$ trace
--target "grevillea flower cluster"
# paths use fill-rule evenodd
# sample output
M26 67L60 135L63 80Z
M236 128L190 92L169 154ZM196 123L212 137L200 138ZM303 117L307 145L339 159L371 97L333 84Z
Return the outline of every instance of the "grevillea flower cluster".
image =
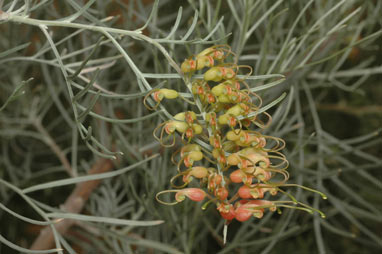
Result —
M245 80L252 72L252 67L226 61L236 58L228 45L219 45L208 48L184 61L180 66L187 86L192 95L192 99L187 99L178 91L164 88L151 91L145 98L144 103L150 109L155 109L165 100L180 98L189 102L191 108L198 109L178 113L171 119L158 126L154 131L154 136L163 146L170 147L176 143L176 135L180 135L182 142L182 147L172 155L172 161L177 167L177 174L172 177L171 182L173 189L162 191L157 194L157 200L164 204L173 205L183 201L187 198L197 202L206 201L202 206L203 210L210 204L214 204L221 217L228 222L233 220L246 221L252 217L262 218L265 211L280 211L280 207L284 207L304 210L311 213L317 211L324 217L323 213L303 203L299 202L282 188L294 186L318 193L326 198L324 194L312 189L294 184L286 184L290 174L286 171L289 163L285 157L280 151L285 147L285 143L282 139L262 134L263 130L269 126L272 119L270 115L261 109L262 101L260 96L252 92ZM175 193L175 202L165 202L161 196L167 193ZM290 200L277 200L273 197L281 193L287 195ZM155 102L155 106L149 106L148 101L151 97Z

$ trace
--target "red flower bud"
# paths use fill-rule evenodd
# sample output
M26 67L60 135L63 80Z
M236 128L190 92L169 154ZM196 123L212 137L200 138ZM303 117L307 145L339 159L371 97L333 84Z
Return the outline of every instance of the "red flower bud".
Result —
M237 220L242 222L248 220L252 215L257 218L262 218L263 216L264 208L258 208L256 207L263 206L267 206L272 211L274 211L275 207L271 201L263 200L253 200L249 201L245 200L241 200L241 201L235 203L235 205L238 205L236 209L235 210L235 217Z
M201 201L205 198L206 194L204 191L198 188L185 188L187 189L180 190L175 196L176 201L180 202L184 200L186 196L190 199L197 202Z
M263 198L264 196L264 189L259 187L251 188L245 185L244 185L239 188L238 193L240 197L246 199L255 198L255 199L259 198Z
M231 181L235 183L240 183L244 181L242 180L246 177L244 173L239 169L234 171L230 174L230 177Z
M228 196L228 191L225 187L221 187L221 188L216 189L215 194L216 197L220 200L225 200Z
M236 220L243 222L249 220L252 214L252 212L247 208L244 205L237 208L236 208L235 212L235 216Z
M251 192L251 190L248 186L244 185L240 187L238 191L239 196L242 198L246 199L253 198L250 192Z
M229 208L227 209L220 209L218 208L219 212L220 210L220 215L225 219L229 221L233 220L234 219L236 214L235 211L234 206L233 208L232 204L229 204ZM226 204L225 206L227 206Z

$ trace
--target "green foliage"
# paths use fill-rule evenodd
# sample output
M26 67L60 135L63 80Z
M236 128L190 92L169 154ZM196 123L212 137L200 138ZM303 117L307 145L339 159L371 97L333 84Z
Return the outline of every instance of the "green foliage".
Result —
M267 1L263 0L169 1L100 1L0 0L0 253L145 253L151 251L155 253L304 253L378 253L381 249L382 203L379 193L381 189L381 107L382 95L381 29L382 2L377 0ZM285 139L288 147L283 151L291 165L289 182L314 188L327 194L329 200L323 200L317 195L297 189L289 190L297 199L325 212L327 219L293 210L285 211L282 215L269 213L260 220L254 219L244 223L233 222L228 229L227 244L223 246L223 222L214 207L203 210L192 202L185 201L175 207L162 206L155 199L156 193L169 187L169 180L177 168L170 160L172 151L163 150L151 134L155 127L189 105L180 100L165 101L155 113L145 110L142 99L154 88L164 87L181 91L183 97L191 96L184 84L179 66L184 58L214 44L230 44L240 63L252 66L255 73L247 79L252 91L260 94L273 118L268 134ZM94 189L81 210L68 213L66 202L77 186L92 180L102 180L101 185ZM55 245L48 251L29 250L41 226L46 226L52 233ZM64 234L54 226L73 219L71 229ZM106 165L114 170L88 174L99 165Z

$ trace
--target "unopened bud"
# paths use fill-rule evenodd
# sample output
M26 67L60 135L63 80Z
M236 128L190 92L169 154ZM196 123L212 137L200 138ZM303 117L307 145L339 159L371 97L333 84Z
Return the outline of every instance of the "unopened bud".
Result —
M230 165L238 165L241 161L240 157L236 154L232 154L228 156L227 159L227 163Z
M226 114L230 114L233 115L238 116L242 114L243 110L240 106L241 105L236 105L232 107L228 110L227 110Z
M176 201L180 202L184 200L186 195L190 200L192 200L198 202L203 200L205 198L206 194L204 191L198 188L189 188L181 190L180 190L175 196Z
M202 126L198 124L194 124L193 123L192 128L195 134L201 134L203 130Z
M222 83L212 88L211 92L216 96L219 96L223 94L225 85Z
M223 77L222 68L225 68L223 67L213 67L204 73L204 80L209 81L216 81L214 82L220 81Z
M236 214L235 211L234 207L230 204L228 209L221 209L220 214L223 218L229 221L233 220L234 219Z
M215 192L216 197L220 200L225 200L228 196L228 190L224 187L220 187L222 188L218 188Z
M188 111L188 112L181 112L175 115L174 118L175 119L179 121L185 121L186 119L186 113L187 113L187 118L188 116L189 120L196 120L196 116L195 112L191 111Z
M204 167L199 166L197 167L193 167L190 173L190 175L191 175L197 178L203 178L207 176L208 174L208 170Z
M173 99L177 98L179 94L178 93L176 90L171 89L167 89L163 88L164 89L160 89L160 91L164 96L167 99Z
M243 222L249 220L251 217L252 213L249 209L244 206L239 206L241 207L236 208L235 213L235 219L241 222Z

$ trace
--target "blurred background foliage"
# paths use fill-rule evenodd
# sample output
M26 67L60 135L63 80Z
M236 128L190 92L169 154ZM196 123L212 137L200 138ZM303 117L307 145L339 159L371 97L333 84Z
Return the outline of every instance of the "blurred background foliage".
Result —
M380 253L381 249L382 107L382 33L381 26L382 0L323 0L301 1L230 0L190 1L151 0L79 1L70 0L10 1L0 1L0 222L0 253L36 252L27 249L40 246L36 239L44 227L56 218L70 218L54 224L59 228L50 232L52 252L63 253ZM268 104L287 91L287 97L278 105L269 110L274 119L268 134L286 139L287 147L284 152L290 163L290 183L297 183L320 190L328 195L328 200L320 200L317 196L305 191L289 189L299 200L310 204L326 213L325 219L298 211L286 210L281 214L269 213L260 220L254 218L244 223L232 222L228 228L227 245L222 244L223 221L212 206L203 212L199 205L188 201L173 207L162 206L155 199L156 193L169 187L169 180L176 170L170 159L173 149L162 149L152 136L153 129L167 117L164 111L157 113L147 112L141 100L150 88L160 85L186 92L183 82L174 67L187 57L213 44L229 44L238 55L240 63L253 66L254 74L263 78L248 80L250 87L259 87L258 92ZM174 114L191 107L180 101L165 103L165 112ZM94 173L104 173L96 185L86 184ZM58 226L64 224L73 219L69 227L62 231ZM270 74L283 74L286 80L281 80Z

